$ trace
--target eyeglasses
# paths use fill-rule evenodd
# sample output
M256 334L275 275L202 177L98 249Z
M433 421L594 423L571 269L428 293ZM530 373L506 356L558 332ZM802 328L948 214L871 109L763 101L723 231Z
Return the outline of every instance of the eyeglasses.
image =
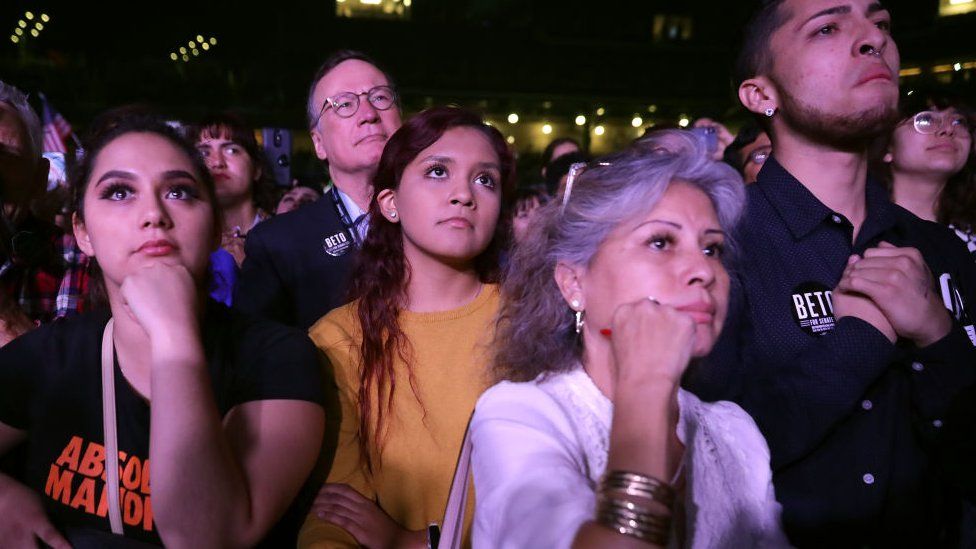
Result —
M365 95L369 102L376 110L383 111L387 110L395 105L397 96L391 86L375 86L368 91L359 93L347 92L340 93L331 98L326 98L313 126L317 124L326 111L331 107L340 118L349 118L357 113L361 102L360 97Z
M751 162L758 165L763 165L770 155L772 151L771 147L760 147L753 150L747 156L745 163Z
M958 113L943 113L932 111L923 111L916 114L913 118L914 129L921 134L934 134L944 131L957 128L963 131L970 131L970 124L966 117Z

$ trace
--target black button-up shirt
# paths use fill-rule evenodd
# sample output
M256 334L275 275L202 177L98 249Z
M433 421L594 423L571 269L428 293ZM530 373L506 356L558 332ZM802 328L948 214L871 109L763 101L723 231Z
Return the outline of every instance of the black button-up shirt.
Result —
M867 217L855 240L852 223L826 206L772 158L748 190L746 213L734 237L740 252L732 272L732 294L726 328L710 357L688 372L684 384L705 399L735 400L752 415L769 443L777 498L782 504L785 529L793 543L804 546L931 546L956 535L955 499L949 495L935 457L947 409L960 390L976 382L976 340L965 305L976 303L976 266L958 238L942 226L922 220L889 201L883 188L869 181L866 190ZM933 274L935 295L942 295L955 320L951 333L923 350L904 340L892 345L877 329L856 317L834 318L831 296L850 257L882 242L919 249Z

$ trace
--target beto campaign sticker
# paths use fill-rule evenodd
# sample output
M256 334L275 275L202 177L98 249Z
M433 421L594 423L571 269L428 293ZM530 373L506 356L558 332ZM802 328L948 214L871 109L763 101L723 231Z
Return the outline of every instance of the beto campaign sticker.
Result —
M835 325L835 320L832 302L832 292L825 285L814 282L804 282L794 288L792 292L790 305L792 314L799 327L811 335L822 335L833 329Z
M343 255L348 252L352 244L351 240L344 231L332 235L324 238L323 241L323 247L326 253L334 257L338 257Z

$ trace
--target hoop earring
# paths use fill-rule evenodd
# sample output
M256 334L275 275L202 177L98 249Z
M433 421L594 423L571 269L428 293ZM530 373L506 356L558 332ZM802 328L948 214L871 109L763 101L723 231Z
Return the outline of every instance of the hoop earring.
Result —
M766 109L765 108L764 115L768 117L773 117L776 111L776 109L771 107Z
M575 313L575 328L576 334L581 334L585 323L585 312L581 310L577 310Z

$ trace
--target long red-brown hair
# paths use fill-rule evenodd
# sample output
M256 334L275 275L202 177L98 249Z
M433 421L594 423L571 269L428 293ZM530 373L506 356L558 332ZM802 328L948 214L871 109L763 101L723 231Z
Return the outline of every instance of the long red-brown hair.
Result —
M377 461L381 461L385 415L391 411L397 381L393 368L396 355L407 365L408 380L415 397L420 401L411 365L409 342L399 326L398 317L406 302L406 290L410 280L410 269L404 256L401 224L389 222L381 213L378 202L374 199L369 206L370 227L353 274L350 298L359 300L358 316L362 331L359 398L358 406L360 414L359 443L365 465L372 471L373 465L369 449L371 440L377 450ZM498 157L501 170L500 190L502 207L493 238L486 249L474 259L474 268L483 282L497 282L499 253L503 247L507 230L502 221L507 219L515 182L515 161L500 132L487 124L475 113L457 107L433 107L411 118L390 138L383 151L373 183L374 196L384 189L396 190L406 167L424 150L441 138L447 130L459 127L470 127L482 132L488 139ZM380 404L373 418L372 401L374 391Z

